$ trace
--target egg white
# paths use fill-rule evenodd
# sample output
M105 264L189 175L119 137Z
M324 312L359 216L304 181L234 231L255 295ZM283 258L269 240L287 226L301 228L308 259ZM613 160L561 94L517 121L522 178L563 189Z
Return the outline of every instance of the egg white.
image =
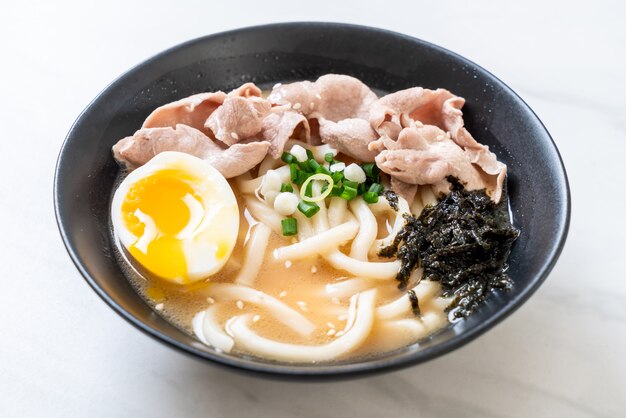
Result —
M169 279L179 283L189 283L209 277L219 271L228 260L236 243L239 226L239 208L233 191L225 178L207 162L191 155L177 152L164 152L157 155L144 165L129 173L115 192L111 207L111 218L115 236L128 251L133 247L145 254L151 242L161 234L153 219L137 208L134 214L144 226L143 236L136 236L125 224L122 208L125 198L135 183L160 171L172 169L185 171L194 181L186 181L200 200L190 194L185 195L182 199L189 210L189 220L186 226L175 235L176 239L182 242L183 252L187 268L186 276ZM218 257L218 251L220 244L228 249ZM157 276L159 272L153 271Z

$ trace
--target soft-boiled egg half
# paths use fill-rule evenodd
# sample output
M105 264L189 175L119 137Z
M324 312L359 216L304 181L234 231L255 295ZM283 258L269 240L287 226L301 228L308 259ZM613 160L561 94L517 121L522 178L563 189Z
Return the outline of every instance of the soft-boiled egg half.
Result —
M160 278L183 284L200 280L218 272L224 265L230 256L237 240L239 224L239 213L237 201L230 186L224 177L207 162L191 155L177 152L163 152L152 158L149 162L133 171L122 182L113 197L111 212L114 233L133 258L146 269Z

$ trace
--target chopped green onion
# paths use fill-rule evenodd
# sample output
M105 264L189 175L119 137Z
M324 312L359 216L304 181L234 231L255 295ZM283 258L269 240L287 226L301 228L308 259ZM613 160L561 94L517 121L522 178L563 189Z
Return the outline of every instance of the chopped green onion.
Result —
M343 183L344 186L353 188L356 190L358 187L358 183L357 183L353 181L345 180L344 178Z
M324 159L326 162L331 163L334 161L334 154L331 152L325 154Z
M311 159L307 161L312 170L315 171L320 167L320 165L315 159Z
M333 186L330 193L329 192L329 196L341 196L341 195L343 192L343 187L335 185L336 186Z
M332 179L332 173L325 167L321 165L318 166L315 171L318 174L325 174L331 176Z
M292 236L296 235L298 231L297 224L297 220L294 218L286 218L281 220L282 234L285 236Z
M331 174L331 176L335 183L339 183L344 177L342 172L338 171Z
M309 163L310 160L305 160L307 161L299 162L298 164L299 168L304 171L307 172L311 173L314 172L314 168L313 170Z
M379 172L379 168L377 167L375 163L367 163L362 165L362 169L363 169L367 177L373 177L377 176Z
M314 155L311 150L307 149L306 148L306 153L309 160L313 159L314 161Z
M379 195L384 191L384 187L381 184L377 183L372 183L368 190L369 192L373 192Z
M314 174L307 178L305 182L301 185L300 195L303 201L310 202L315 202L320 201L326 198L330 193L332 189L328 191L328 188L333 186L334 184L332 177L326 174L318 173L319 174ZM312 189L314 179L315 180L319 180L327 182L326 189L322 188L321 194L317 196L313 196Z
M366 185L365 183L361 183L359 184L357 189L358 195L363 195L366 191Z
M312 197L313 191L313 182L308 179L307 178L308 182L306 180L305 183L307 183L307 184L305 188L303 183L303 188L305 191L304 193L305 197Z
M379 199L378 193L370 191L368 191L363 194L363 200L366 202L371 204L379 202L378 201L378 197Z
M307 202L303 200L298 205L298 210L302 213L308 218L310 218L317 213L320 209L320 208L316 203L312 202Z
M286 183L282 183L280 188L280 192L293 192L293 188L291 184Z
M286 163L289 164L296 163L297 161L296 157L293 155L287 152L283 152L281 156L281 160Z
M298 170L298 165L294 163L291 163L289 164L290 168L290 177L292 182L295 182L298 178L299 168Z
M342 198L346 200L350 200L354 199L357 195L358 193L356 188L346 185L345 186L345 181L344 184L343 190L340 196Z
M304 171L298 171L296 180L293 182L298 185L302 185L312 174L313 173L308 173Z

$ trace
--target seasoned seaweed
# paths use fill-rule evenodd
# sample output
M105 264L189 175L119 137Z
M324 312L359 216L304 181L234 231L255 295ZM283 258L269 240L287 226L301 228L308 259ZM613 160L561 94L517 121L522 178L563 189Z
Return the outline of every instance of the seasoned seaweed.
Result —
M389 203L390 207L396 211L398 211L398 195L394 192L390 190L387 190L383 192L383 194Z
M380 255L387 257L395 256L402 262L397 278L401 289L406 288L409 277L415 268L420 267L424 268L424 278L441 282L444 296L454 296L454 300L449 309L454 309L454 317L465 317L475 311L493 289L511 289L512 281L506 273L508 268L507 261L513 243L519 235L519 231L510 224L505 197L500 204L495 204L483 190L467 191L459 180L453 177L448 177L451 187L450 193L440 197L436 205L425 207L419 217L405 215L406 223L391 245L381 250Z
M411 303L411 307L413 312L416 317L418 317L421 315L421 311L419 305L419 301L415 292L412 289L407 291L408 296Z

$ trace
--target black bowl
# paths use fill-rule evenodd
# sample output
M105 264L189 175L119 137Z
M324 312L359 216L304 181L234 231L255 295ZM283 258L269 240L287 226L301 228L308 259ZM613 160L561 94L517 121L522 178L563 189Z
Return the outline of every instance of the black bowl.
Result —
M200 38L172 48L142 63L113 82L84 110L70 130L60 152L55 175L54 203L60 232L72 260L90 285L106 303L133 325L159 341L205 360L238 369L276 376L345 376L388 370L422 362L460 347L494 326L525 302L544 280L554 265L564 244L569 224L570 200L566 174L558 152L548 132L534 113L510 88L479 66L456 54L418 39L374 28L330 23L288 23L246 28ZM508 184L514 224L522 230L510 257L510 274L515 282L513 291L493 294L484 306L471 317L440 332L424 342L371 358L327 365L296 365L259 360L237 355L222 354L202 345L155 314L128 283L116 259L108 222L110 196L118 168L111 155L111 147L117 140L134 132L153 109L163 104L198 92L230 89L248 81L263 84L315 78L326 73L342 73L355 76L376 90L393 91L413 86L442 87L466 98L464 113L467 127L479 141L489 146L509 168Z

